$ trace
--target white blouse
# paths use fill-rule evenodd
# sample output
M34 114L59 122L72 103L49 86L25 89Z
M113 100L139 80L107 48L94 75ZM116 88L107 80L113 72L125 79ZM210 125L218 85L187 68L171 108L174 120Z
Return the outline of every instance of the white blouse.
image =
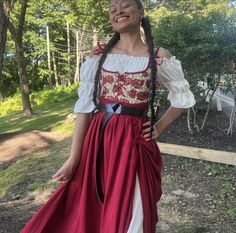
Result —
M157 69L158 71L157 76L160 82L168 89L169 93L167 98L170 102L171 106L178 108L189 108L193 106L196 102L193 94L190 89L189 82L185 79L181 63L174 55L170 58L157 58ZM92 100L93 96L94 84L95 75L97 70L100 55L96 55L91 57L86 57L85 62L81 65L80 85L78 89L78 94L79 98L76 103L74 109L74 113L87 113L92 112L95 108ZM123 54L108 54L106 59L103 65L103 68L110 71L118 72L121 74L127 72L138 72L142 71L146 69L149 63L149 57L139 57Z

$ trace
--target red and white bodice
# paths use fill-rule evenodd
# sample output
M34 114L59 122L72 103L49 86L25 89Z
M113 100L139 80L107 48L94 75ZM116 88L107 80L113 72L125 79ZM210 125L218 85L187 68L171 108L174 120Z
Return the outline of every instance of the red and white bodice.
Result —
M100 94L100 102L118 102L123 104L134 105L141 105L148 104L148 100L150 96L150 89L151 83L150 74L150 70L146 69L142 71L136 72L128 72L122 73L114 71L107 70L104 68L102 68L101 74L100 84L99 86L101 91Z
M101 71L101 75L99 83L99 89L100 95L98 101L103 102L116 102L129 105L138 105L147 106L150 98L151 78L150 79L149 57L137 57L124 54L108 54ZM193 106L196 102L193 94L190 89L189 82L185 79L180 60L179 62L174 55L170 58L156 58L157 70L157 76L156 78L157 88L161 82L169 90L168 99L172 106L179 108L188 108ZM95 107L92 100L93 99L94 81L97 70L98 64L101 54L94 54L87 57L81 68L80 85L78 89L78 94L79 98L74 107L74 112L89 112L93 111Z

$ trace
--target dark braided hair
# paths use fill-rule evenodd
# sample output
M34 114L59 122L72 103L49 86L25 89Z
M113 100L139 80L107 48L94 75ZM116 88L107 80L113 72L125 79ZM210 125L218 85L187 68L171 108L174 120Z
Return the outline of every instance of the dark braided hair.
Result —
M151 111L151 137L153 130L153 126L156 120L156 115L154 108L154 104L156 92L156 82L157 68L156 66L155 55L153 38L152 34L150 21L148 17L143 17L141 21L141 26L143 27L145 35L147 45L148 45L150 57L150 61L149 65L151 70L151 76L150 74L151 82L150 98L149 102ZM103 53L99 61L98 66L97 72L95 78L94 84L93 101L96 108L98 106L97 99L99 95L98 89L102 66L106 58L108 53L113 46L119 41L120 37L119 33L115 32L111 39L108 42L105 47L103 51ZM139 9L143 8L142 2L139 0L135 0L136 3Z
M149 18L145 17L143 17L141 22L141 26L143 27L147 44L149 48L150 60L150 64L149 64L151 71L150 77L151 79L151 96L149 103L150 103L151 115L151 136L153 131L153 126L156 120L157 116L157 111L155 114L154 103L156 95L156 84L157 68L155 58L154 43L152 33L151 26Z
M100 59L98 64L98 68L96 74L94 84L93 101L95 106L97 107L97 98L99 82L101 73L101 69L104 62L110 49L117 43L120 38L120 36L118 32L115 32L111 39L109 41L106 45L103 51L103 53Z

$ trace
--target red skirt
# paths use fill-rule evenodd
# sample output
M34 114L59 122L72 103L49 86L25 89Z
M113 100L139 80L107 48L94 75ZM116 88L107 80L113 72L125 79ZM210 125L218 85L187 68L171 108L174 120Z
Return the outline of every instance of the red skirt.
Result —
M21 232L22 233L126 233L129 227L132 217L132 211L135 187L135 179L137 173L139 178L141 196L143 211L143 233L155 233L155 227L158 220L156 203L160 198L162 193L161 182L162 158L158 147L155 140L146 141L142 136L142 124L150 119L146 117L113 114L104 129L103 136L101 143L103 156L100 162L100 169L102 189L104 190L104 202L102 203L98 197L96 190L96 176L95 172L96 164L96 157L99 147L99 141L101 137L102 122L105 112L98 112L93 115L85 137L80 162L77 167L72 179L68 182L61 184L36 214L30 219Z

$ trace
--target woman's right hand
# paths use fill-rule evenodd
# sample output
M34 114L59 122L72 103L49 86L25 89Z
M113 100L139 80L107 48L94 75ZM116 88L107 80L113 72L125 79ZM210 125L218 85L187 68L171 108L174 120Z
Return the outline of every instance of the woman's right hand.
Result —
M64 164L62 166L52 177L52 179L54 179L60 181L65 182L69 181L72 177L74 173L77 166L77 165L74 161L69 158L68 158Z

